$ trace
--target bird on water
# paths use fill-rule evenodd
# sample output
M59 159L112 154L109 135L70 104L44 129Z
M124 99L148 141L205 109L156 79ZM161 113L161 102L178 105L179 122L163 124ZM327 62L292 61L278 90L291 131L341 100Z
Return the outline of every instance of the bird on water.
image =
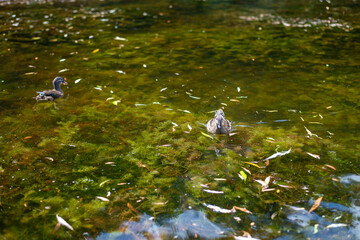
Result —
M225 118L225 114L223 110L221 109L220 109L216 111L214 118L210 119L207 124L207 128L208 132L215 134L225 134L230 132L232 128L231 123L230 121Z
M64 94L63 90L61 89L61 85L67 85L67 82L61 77L56 77L53 81L53 89L49 90L45 90L40 92L36 92L38 93L38 96L34 97L38 102L41 101L52 101L58 99L56 98L61 98Z

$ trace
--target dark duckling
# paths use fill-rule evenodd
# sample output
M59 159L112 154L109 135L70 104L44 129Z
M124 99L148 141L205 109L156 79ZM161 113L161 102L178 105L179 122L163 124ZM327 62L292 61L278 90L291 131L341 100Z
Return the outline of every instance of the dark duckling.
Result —
M54 89L50 90L45 90L41 92L37 92L38 94L38 96L34 97L37 101L51 101L61 97L65 94L64 93L61 88L61 84L67 85L67 82L61 77L56 77L53 81L53 85Z
M231 122L226 119L225 116L225 115L222 109L219 109L215 114L214 118L210 119L207 124L207 128L208 132L215 134L225 134L230 132L232 128L231 123Z

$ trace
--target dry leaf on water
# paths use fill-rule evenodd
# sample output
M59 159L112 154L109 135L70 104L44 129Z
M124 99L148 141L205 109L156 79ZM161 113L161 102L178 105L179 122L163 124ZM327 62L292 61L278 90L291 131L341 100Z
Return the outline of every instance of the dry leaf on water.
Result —
M233 210L234 209L247 213L251 214L253 213L245 208L237 207L238 206L233 206Z
M318 155L307 152L306 153L310 156L314 158L319 159L320 159L320 156Z
M314 204L309 211L309 213L310 213L319 207L321 203L323 197L321 197L317 199Z

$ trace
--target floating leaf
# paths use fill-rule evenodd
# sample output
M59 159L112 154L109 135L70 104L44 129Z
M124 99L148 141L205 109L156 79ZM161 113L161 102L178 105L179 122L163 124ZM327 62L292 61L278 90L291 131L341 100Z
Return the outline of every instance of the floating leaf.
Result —
M260 191L265 192L274 191L277 189L273 188L264 188Z
M280 184L276 184L279 186L285 188L290 188L288 189L293 188L295 187L292 186Z
M244 167L241 168L244 169L247 173L251 175L251 171L249 170Z
M54 234L58 231L61 226L61 225L58 221L57 224L56 224L52 233Z
M117 105L118 105L119 102L120 104L121 100L115 100L117 101L113 101L112 104Z
M320 159L320 156L318 155L307 152L306 153L310 156L314 158L319 159Z
M92 51L92 53L96 53L100 50L98 49L96 49Z
M128 39L116 36L114 39L120 41L128 41Z
M99 184L99 187L101 187L106 183L110 181L111 180L106 180L102 182Z
M59 70L59 73L65 72L70 70L68 69L61 69L63 70Z
M253 213L245 208L237 207L238 206L233 206L233 210L234 209L247 213L251 214Z
M264 181L255 179L255 181L262 185L262 188L267 188L268 186L268 184Z
M36 72L29 72L27 73L23 74L25 75L35 75L39 73Z
M278 112L278 110L262 110L265 112L274 113L274 112Z
M314 230L313 234L319 233L318 232L318 228L319 224L315 224L314 226Z
M224 209L219 207L215 205L212 205L203 203L203 205L207 207L213 211L216 212L223 213L227 213L225 214L236 212L234 208L230 210L228 209Z
M200 99L200 97L196 97L191 95L188 97L195 99Z
M336 170L337 169L333 166L328 164L325 164L325 166L334 170L335 172Z
M271 218L272 220L276 218L275 217L279 214L279 211L274 212L271 216Z
M73 231L74 231L73 227L69 224L62 218L56 214L56 216L58 223L59 223L64 226Z
M272 176L268 176L265 180L264 182L268 185L270 183L271 177Z
M136 213L139 213L139 211L138 211L129 203L127 203L127 207Z
M314 136L320 138L317 134L314 134L308 129L304 126L304 127L306 131L310 137Z
M50 157L45 157L45 159L52 161L54 161L54 159Z
M214 178L215 181L226 181L228 179L222 178Z
M201 134L209 138L214 139L213 137L203 132L201 132Z
M239 100L235 99L230 99L230 101L237 102L241 102Z
M342 223L339 223L335 224L331 224L325 227L329 229L330 228L346 227L349 225Z
M247 179L247 174L243 171L241 170L238 175L245 183Z
M178 111L181 111L187 113L192 113L190 111L181 109L178 109Z
M203 189L204 192L215 194L224 194L224 192L223 191L219 191L213 190Z
M310 213L319 207L321 203L323 197L321 197L317 199L314 204L309 211L309 213Z
M104 197L98 196L96 196L96 198L102 201L109 202L110 200Z
M286 151L278 152L272 155L265 159L266 160L273 159L274 158L288 154L291 152L291 147L290 149Z
M244 163L254 166L258 168L262 168L260 166L254 163L248 162L244 162Z

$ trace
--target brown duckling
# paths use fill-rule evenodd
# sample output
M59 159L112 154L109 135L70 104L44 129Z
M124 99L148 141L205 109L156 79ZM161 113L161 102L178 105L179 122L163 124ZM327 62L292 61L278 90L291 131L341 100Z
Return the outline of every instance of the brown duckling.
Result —
M225 134L230 132L232 128L231 123L231 122L226 119L225 116L225 115L222 109L219 109L215 114L214 118L210 119L207 124L207 128L208 132L215 134Z
M61 84L67 85L67 82L61 77L56 77L53 81L53 85L54 89L50 90L45 90L41 92L37 92L38 94L38 96L34 97L37 101L51 101L61 97L65 94L64 93L61 88Z

